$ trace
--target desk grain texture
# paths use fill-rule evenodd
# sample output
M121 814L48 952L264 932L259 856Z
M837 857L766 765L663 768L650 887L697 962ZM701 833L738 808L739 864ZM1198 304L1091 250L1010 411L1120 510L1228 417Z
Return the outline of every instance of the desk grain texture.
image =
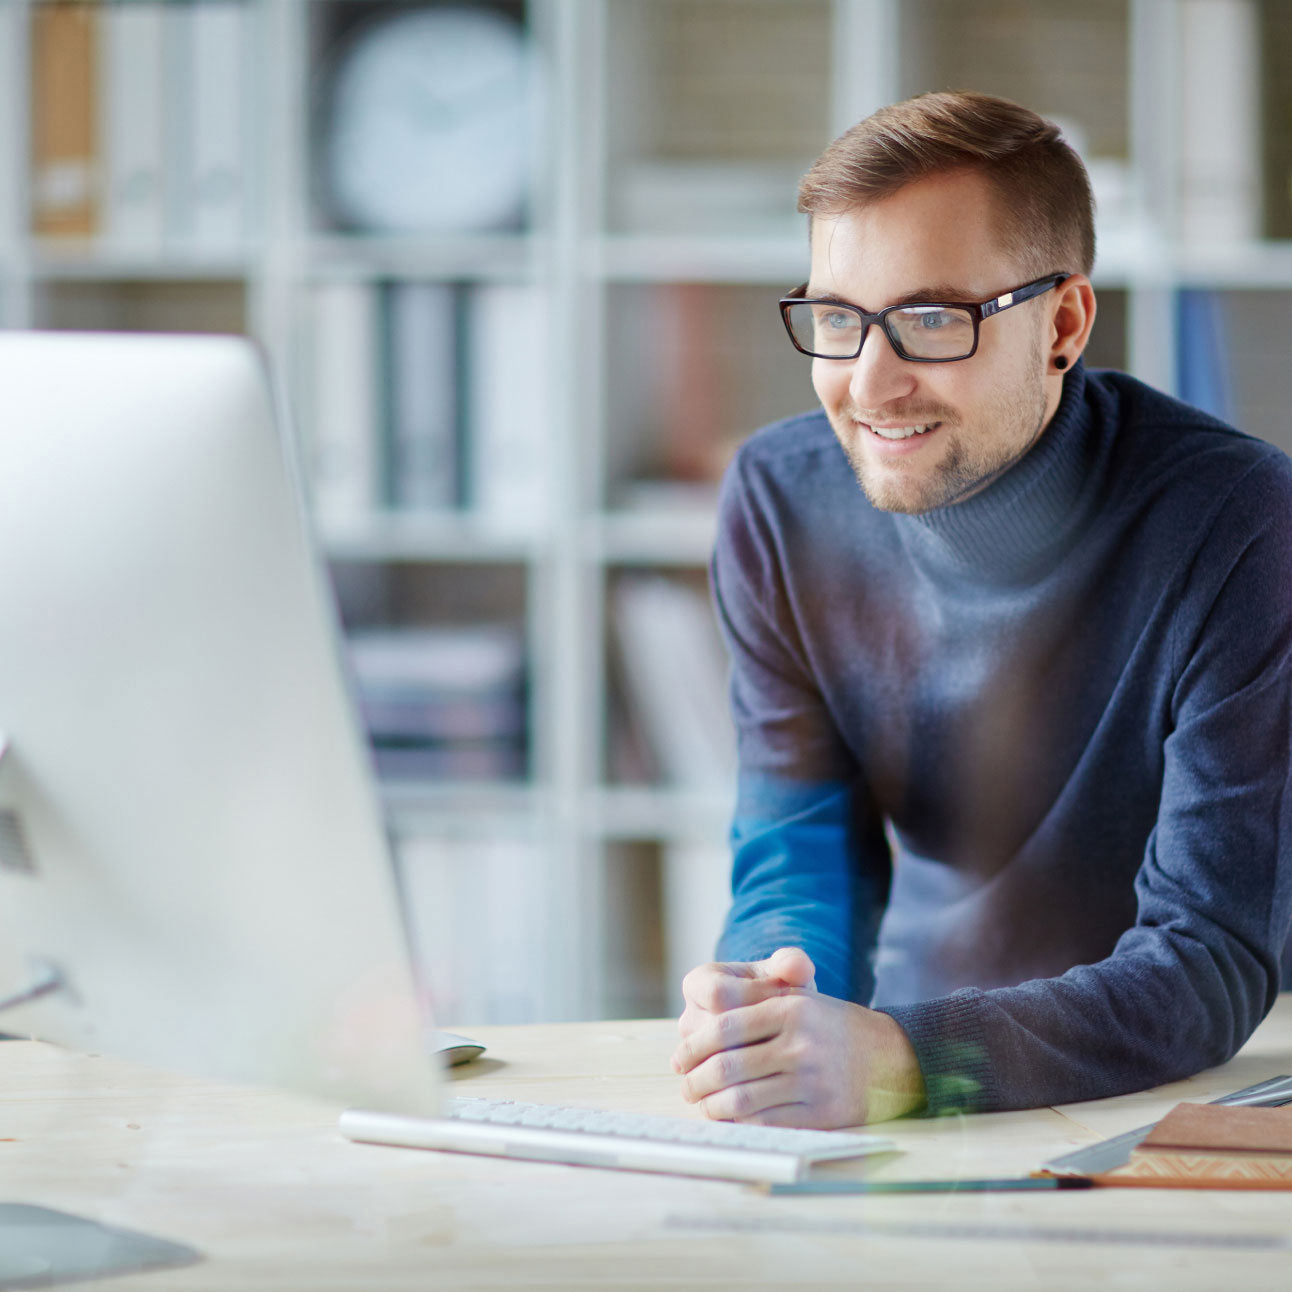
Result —
M741 1185L356 1145L337 1135L335 1107L273 1092L234 1089L30 1042L0 1044L0 1166L6 1199L56 1208L196 1246L207 1259L190 1268L112 1279L104 1290L347 1290L524 1287L561 1289L730 1288L1059 1289L1292 1290L1292 1198L1288 1194L1095 1190L1075 1193L769 1198ZM885 1126L905 1151L891 1158L821 1167L821 1174L866 1174L875 1178L984 1177L1026 1173L1045 1158L1159 1117L1182 1099L1204 1100L1292 1068L1292 996L1286 996L1241 1054L1226 1066L1156 1091L1057 1109ZM489 1045L487 1058L453 1073L452 1092L691 1116L668 1065L676 1033L670 1020L464 1029Z

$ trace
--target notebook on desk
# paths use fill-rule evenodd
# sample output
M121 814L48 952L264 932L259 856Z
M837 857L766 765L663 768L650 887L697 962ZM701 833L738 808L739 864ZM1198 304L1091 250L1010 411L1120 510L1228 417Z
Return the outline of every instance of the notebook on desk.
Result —
M1216 1189L1292 1189L1292 1107L1233 1107L1185 1102L1175 1106L1132 1151L1128 1163L1099 1176L1100 1183L1157 1187L1186 1187Z

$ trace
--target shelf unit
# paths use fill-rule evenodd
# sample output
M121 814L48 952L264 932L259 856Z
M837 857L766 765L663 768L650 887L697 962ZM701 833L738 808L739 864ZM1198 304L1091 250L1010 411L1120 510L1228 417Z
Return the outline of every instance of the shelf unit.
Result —
M712 474L741 434L812 399L806 373L778 338L773 299L804 276L807 240L794 206L793 179L833 135L884 102L949 83L1019 96L1043 112L1064 114L1125 169L1125 220L1102 226L1096 281L1102 306L1090 354L1170 390L1179 389L1176 293L1186 288L1257 295L1270 318L1292 312L1292 243L1263 238L1198 245L1182 241L1177 192L1181 150L1173 108L1186 92L1178 53L1186 0L1098 0L1076 7L1054 0L548 0L514 2L542 59L546 89L538 181L523 231L436 235L353 233L330 228L314 208L311 107L320 34L351 0L244 0L253 24L244 91L254 128L246 144L254 216L244 244L216 253L176 244L146 253L28 233L29 32L33 8L55 0L0 0L0 325L183 326L184 299L205 298L207 317L232 310L266 348L294 408L307 409L310 288L330 282L532 283L544 291L543 358L553 376L541 420L552 494L547 522L519 537L469 513L371 514L329 527L322 535L342 588L365 571L395 570L398 584L470 590L493 580L519 603L528 660L529 775L523 784L390 785L386 800L398 836L524 835L547 897L532 1017L581 1019L624 1009L657 1012L675 1004L660 891L672 849L708 845L709 865L721 867L729 796L718 790L625 781L610 772L612 580L627 571L698 581L713 537ZM686 457L684 490L664 489L683 434L672 421L695 380L714 383L716 409L733 423L710 427L701 465ZM1257 357L1235 367L1251 389L1239 406L1267 418L1291 396L1285 364ZM690 319L702 342L683 373L659 319ZM727 137L731 155L702 155ZM1274 421L1249 428L1278 439Z

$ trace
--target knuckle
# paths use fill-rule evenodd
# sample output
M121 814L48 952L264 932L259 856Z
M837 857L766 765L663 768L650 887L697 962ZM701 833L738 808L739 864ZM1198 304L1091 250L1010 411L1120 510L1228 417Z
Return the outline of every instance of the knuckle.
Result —
M711 1059L714 1079L719 1086L724 1087L731 1083L734 1075L735 1060L728 1052L720 1052Z
M712 1010L721 999L723 980L715 965L706 965L695 971L695 977L692 987L692 998L700 1007Z
M737 1002L738 987L731 979L714 979L709 985L709 993L708 997L711 1009L717 1013L724 1013L732 1008Z
M702 1070L698 1068L694 1068L685 1075L682 1085L683 1093L688 1102L697 1102L710 1093L709 1085Z
M801 995L788 995L781 998L781 1006L782 1018L788 1027L794 1029L800 1028L804 1021L809 999Z
M739 1020L735 1014L729 1011L718 1015L715 1021L715 1031L719 1042L729 1043L733 1040Z
M730 1092L729 1103L732 1116L736 1118L748 1118L755 1113L753 1097L747 1085L739 1085L732 1088Z

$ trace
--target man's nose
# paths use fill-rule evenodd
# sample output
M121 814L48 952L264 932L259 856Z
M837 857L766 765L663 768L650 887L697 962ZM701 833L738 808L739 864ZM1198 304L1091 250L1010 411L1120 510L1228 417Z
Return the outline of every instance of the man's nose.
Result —
M870 324L864 339L861 352L854 361L849 383L849 393L854 406L860 409L878 409L895 399L910 395L916 384L915 365L898 357L880 324Z

